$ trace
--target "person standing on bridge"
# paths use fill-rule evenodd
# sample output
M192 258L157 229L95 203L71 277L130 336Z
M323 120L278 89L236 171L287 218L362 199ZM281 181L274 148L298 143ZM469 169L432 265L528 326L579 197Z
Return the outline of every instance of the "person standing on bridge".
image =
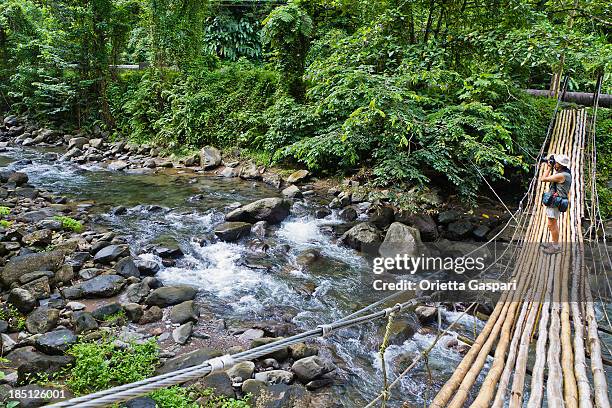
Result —
M556 197L567 200L569 195L572 178L570 170L570 160L568 156L561 154L550 155L552 156L546 161L547 169L539 181L551 183L549 192ZM552 242L548 243L542 243L543 251L548 254L555 254L561 252L561 246L559 243L559 229L558 220L561 212L558 205L558 200L551 200L552 202L547 204L546 213L548 224L548 228L551 234Z

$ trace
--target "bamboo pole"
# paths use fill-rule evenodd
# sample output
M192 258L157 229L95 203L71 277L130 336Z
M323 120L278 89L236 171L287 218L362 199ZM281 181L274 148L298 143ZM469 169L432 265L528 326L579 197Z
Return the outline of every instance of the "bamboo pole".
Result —
M578 392L578 403L580 408L592 408L591 389L586 371L585 347L583 338L584 332L582 313L579 306L579 288L584 275L584 267L583 263L584 251L580 221L584 205L584 197L583 193L584 175L581 179L575 178L572 187L575 199L570 208L571 226L571 234L573 246L572 251L573 255L572 270L572 286L570 303L572 312L572 318L574 329L574 369L576 377ZM578 126L578 135L580 142L575 150L573 163L576 163L576 169L583 169L583 156L582 147L585 141L585 123L586 113L582 109L577 120ZM577 175L577 170L572 173Z

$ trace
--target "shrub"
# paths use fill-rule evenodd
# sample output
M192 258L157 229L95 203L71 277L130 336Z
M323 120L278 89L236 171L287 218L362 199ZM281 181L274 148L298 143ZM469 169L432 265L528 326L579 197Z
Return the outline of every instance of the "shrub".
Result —
M70 371L66 382L72 391L78 394L83 394L109 388L116 385L129 383L141 380L153 374L158 358L158 346L154 338L142 344L132 344L126 349L120 349L114 346L112 339L103 339L96 342L88 343L78 343L71 347L67 353L75 357L75 363Z
M79 221L67 216L55 216L54 219L62 223L62 228L68 230L75 232L80 232L84 229L82 225Z

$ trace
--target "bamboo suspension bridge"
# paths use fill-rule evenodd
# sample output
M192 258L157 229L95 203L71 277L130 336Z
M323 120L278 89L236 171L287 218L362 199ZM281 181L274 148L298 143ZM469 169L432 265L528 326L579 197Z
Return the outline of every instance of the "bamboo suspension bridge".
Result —
M570 196L570 208L560 219L560 241L563 247L563 252L551 256L543 253L539 244L548 240L545 211L539 200L547 185L538 181L544 170L540 170L526 208L518 217L519 227L515 231L524 231L524 235L519 238L521 247L517 252L513 276L519 281L516 293L505 293L496 306L487 323L451 377L438 393L431 404L434 408L463 407L472 393L477 379L483 370L489 354L495 345L493 361L470 407L540 407L545 395L549 407L610 407L597 324L585 260L582 221L585 214L585 195L586 171L594 162L586 153L593 154L592 140L588 140L588 123L585 109L565 109L558 113L548 149L549 153L569 155L572 163L571 171L574 179ZM530 346L535 340L535 360L532 365L530 384L526 379ZM596 224L595 214L591 214L592 225ZM525 388L529 388L529 397L525 397Z
M540 180L545 169L537 167L524 198L506 226L515 228L509 247L513 250L506 268L517 283L517 291L503 293L483 328L458 366L430 403L431 408L529 407L610 408L602 345L596 312L596 303L601 301L604 320L610 325L603 298L591 288L592 277L596 278L610 290L607 273L612 270L612 258L608 252L595 183L596 146L595 141L595 124L597 113L597 92L594 97L594 109L589 117L585 108L570 107L559 109L561 97L557 98L557 106L540 154L564 154L570 157L573 182L569 196L570 207L559 219L561 253L550 255L541 252L540 243L548 241L545 208L541 203L541 195L549 187ZM237 354L222 356L188 368L50 405L50 407L103 407L144 395L152 391L228 369L239 362L252 360L293 344L322 336L328 336L341 329L375 320L390 319L416 303L416 299L374 312L372 310L389 302L399 294L394 294L330 324L324 324L312 330ZM385 373L383 391L365 407L385 406L395 385L424 359L437 343L475 303L449 326L440 332L428 349L424 351L389 384Z

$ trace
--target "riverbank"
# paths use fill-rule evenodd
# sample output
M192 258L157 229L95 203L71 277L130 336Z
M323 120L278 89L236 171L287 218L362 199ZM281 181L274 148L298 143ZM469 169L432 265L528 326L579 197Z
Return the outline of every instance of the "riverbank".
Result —
M217 304L201 297L202 290L189 285L170 283L177 273L185 274L185 266L196 261L191 253L174 240L136 245L125 232L100 227L100 210L95 210L96 203L67 200L31 185L28 175L19 171L6 171L3 177L6 207L11 209L4 234L3 301L8 319L6 332L2 336L6 358L11 361L4 382L10 387L32 387L25 378L19 378L19 368L26 364L38 364L49 372L72 366L71 358L59 359L75 343L112 334L122 348L131 342L142 343L155 337L160 348L160 371L197 363L223 352L233 352L301 331L296 319L300 312L272 308L268 318L250 322L220 317L230 304ZM210 234L199 237L199 248L217 248L238 243L252 249L255 254L244 260L244 271L259 271L276 265L275 251L289 252L270 236L300 234L306 224L287 225L287 219L307 210L313 219L324 220L333 214L337 221L320 224L332 243L350 254L381 243L390 232L401 229L407 238L425 241L457 240L482 241L505 221L502 213L472 214L454 208L437 214L408 214L368 198L354 179L333 186L327 181L309 180L306 172L297 172L286 177L248 163L224 163L219 150L206 148L196 157L174 161L159 155L155 148L136 146L77 135L64 136L44 129L30 129L9 118L0 137L5 149L43 149L40 156L52 163L68 163L120 173L179 177L187 183L197 183L197 178L246 180L244 187L256 191L249 202L225 203L222 218L212 217ZM310 406L332 406L346 373L352 370L334 347L315 343L286 350L283 354L251 364L233 378L226 376L203 381L201 387L212 387L225 396L239 397L246 391L258 396L263 388L275 395L271 403L282 394L310 401ZM294 270L315 274L327 268L324 251L319 248L302 248L281 273L292 275ZM169 218L174 213L156 204L143 203L139 206L116 205L106 209L110 217L139 214L143 217ZM325 285L291 281L291 286L299 296L314 300ZM418 329L426 335L431 319L415 325L406 320L400 327L401 338L406 339ZM205 192L188 196L191 203L210 201L210 193ZM301 365L307 365L308 375L301 375ZM13 316L9 304L14 305L18 312ZM184 283L196 282L184 275ZM449 348L458 347L457 343L447 342Z

